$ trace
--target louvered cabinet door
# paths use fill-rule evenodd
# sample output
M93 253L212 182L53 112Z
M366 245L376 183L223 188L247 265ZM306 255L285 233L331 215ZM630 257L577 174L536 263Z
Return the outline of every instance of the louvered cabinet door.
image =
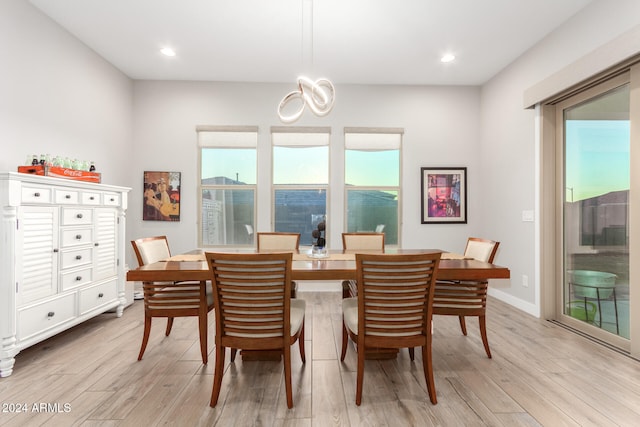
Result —
M112 208L96 208L95 211L94 237L95 235L94 258L94 281L105 279L117 275L118 262L118 213L116 209Z
M16 233L16 283L17 305L22 306L31 302L56 294L58 290L58 241L59 219L59 208L54 206L21 206L18 211L18 223Z

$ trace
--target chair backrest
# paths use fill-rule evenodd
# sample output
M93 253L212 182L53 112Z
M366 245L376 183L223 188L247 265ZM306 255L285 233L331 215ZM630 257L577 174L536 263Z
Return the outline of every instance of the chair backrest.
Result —
M293 251L299 249L300 233L274 232L257 232L257 251Z
M431 333L432 308L436 275L439 265L441 252L421 254L356 254L358 298L358 331L359 349L361 338L365 347L400 348L425 345L426 339Z
M171 256L168 243L166 236L158 236L154 237L141 238L131 241L139 266L150 264L170 257Z
M470 237L468 239L464 254L467 257L471 257L477 260L492 263L496 254L500 242L480 238Z
M292 253L264 253L260 254L232 253L207 253L205 254L212 276L214 295L216 323L216 343L220 342L225 347L248 349L277 349L290 344L290 302Z
M351 251L362 250L369 250L384 251L384 233L360 232L362 233L342 233L343 249Z

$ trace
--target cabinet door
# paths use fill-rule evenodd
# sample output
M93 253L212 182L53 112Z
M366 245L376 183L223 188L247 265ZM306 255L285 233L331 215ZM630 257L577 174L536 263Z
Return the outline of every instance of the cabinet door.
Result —
M18 228L16 236L17 288L17 302L19 306L57 293L58 279L57 275L58 265L58 231L59 211L57 207L46 207L27 206L19 208L18 219Z
M95 213L95 226L94 233L95 239L94 262L94 281L99 280L117 275L118 258L117 255L117 233L118 229L117 224L118 219L117 214L117 210L113 208L96 208Z

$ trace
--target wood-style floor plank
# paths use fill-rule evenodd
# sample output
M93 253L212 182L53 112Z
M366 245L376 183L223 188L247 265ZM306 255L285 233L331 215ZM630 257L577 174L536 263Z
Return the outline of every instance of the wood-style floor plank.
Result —
M362 406L355 406L355 391L357 354L351 342L344 363L339 360L342 329L340 293L298 292L306 300L305 343L307 362L302 364L297 344L291 348L294 409L287 409L282 361L243 361L239 356L233 364L227 351L222 389L216 409L209 406L215 361L214 314L209 314L209 364L202 365L196 319L177 318L170 337L164 335L166 321L155 319L143 361L137 361L143 326L143 307L141 301L126 309L121 319L108 312L19 353L13 375L0 380L1 426L39 426L43 425L97 427L130 426L236 426L259 425L300 427L351 426L454 426L640 426L640 362L570 332L554 324L530 316L492 298L488 305L488 332L493 358L488 360L483 348L476 319L467 319L469 335L463 337L456 317L434 317L433 362L438 404L432 406L427 395L420 350L416 348L416 360L411 362L405 349L393 360L366 360ZM9 411L9 404L26 404L27 412Z

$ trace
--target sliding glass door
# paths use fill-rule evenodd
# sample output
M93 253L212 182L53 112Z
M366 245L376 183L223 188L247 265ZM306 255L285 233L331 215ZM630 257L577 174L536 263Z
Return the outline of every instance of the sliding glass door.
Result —
M562 232L558 237L562 239L561 296L558 300L561 320L573 327L598 338L617 345L630 338L630 282L629 278L630 240L629 200L630 180L630 94L628 77L621 76L566 100L556 106L557 123L561 124L562 146L562 170L559 191L562 195Z

